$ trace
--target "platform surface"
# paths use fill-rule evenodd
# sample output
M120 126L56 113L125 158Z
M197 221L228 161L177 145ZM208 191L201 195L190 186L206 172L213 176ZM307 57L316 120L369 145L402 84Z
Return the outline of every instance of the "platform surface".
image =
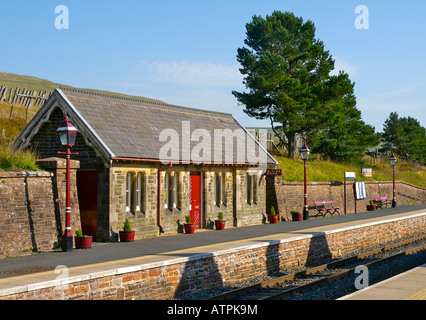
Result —
M79 280L88 280L92 278L142 270L165 265L182 262L205 255L209 256L229 252L243 248L260 246L277 241L291 241L297 238L309 237L316 233L327 233L368 224L382 223L388 220L403 219L410 216L426 214L426 206L418 205L414 206L403 206L371 212L321 218L313 218L308 220L295 222L282 222L275 224L265 224L249 227L229 228L220 231L214 230L198 230L193 234L189 235L185 234L141 240L125 243L94 243L91 249L81 250L74 249L70 252L44 252L31 255L0 260L0 296L20 291L24 288L30 290L51 285L61 285ZM20 275L9 275L6 271L41 267L50 267L51 271ZM416 294L420 297L424 297L424 291L419 292L420 288L410 294Z
M393 277L358 291L352 294L343 297L337 300L426 300L426 264L423 265Z

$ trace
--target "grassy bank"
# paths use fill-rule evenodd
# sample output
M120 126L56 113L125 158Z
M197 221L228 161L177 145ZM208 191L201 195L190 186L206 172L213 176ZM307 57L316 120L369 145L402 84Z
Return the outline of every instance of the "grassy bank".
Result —
M33 152L27 151L15 151L10 148L10 146L0 146L0 171L28 170L33 171L38 170L36 163L37 159Z
M11 149L11 145L16 138L25 127L27 123L24 119L10 119L0 118L0 171L23 170L37 170L38 168L36 164L37 159L35 154L29 151L16 151Z
M318 160L308 161L307 168L307 181L344 181L344 172L356 172L357 180L364 181L387 181L392 180L392 169L390 165L386 163L379 164L369 163L368 159L364 167L368 167L373 169L373 176L369 178L361 176L361 167L358 165L343 163L337 163L329 161L320 161ZM420 186L426 187L426 167L402 162L396 164L396 179ZM282 157L274 157L279 163L278 168L283 170L283 181L303 181L303 162L300 160L293 160Z

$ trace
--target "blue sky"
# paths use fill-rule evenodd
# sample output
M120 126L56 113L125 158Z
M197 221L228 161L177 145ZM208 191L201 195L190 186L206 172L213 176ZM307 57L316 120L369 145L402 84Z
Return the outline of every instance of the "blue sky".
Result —
M275 10L289 11L315 23L317 34L336 61L336 69L344 69L355 83L355 92L363 120L380 131L390 112L397 111L400 116L410 116L419 120L422 126L426 126L426 2L422 0L397 1L367 0L286 0L203 1L188 0L92 1L72 0L2 0L0 8L3 14L0 20L0 71L34 76L77 87L107 90L159 99L174 104L231 113L244 126L268 126L269 122L252 119L245 115L231 92L244 90L236 56L238 48L244 46L245 26L256 15L267 16ZM54 22L60 14L54 12L57 5L65 5L69 11L69 29L57 29ZM361 4L368 8L368 29L358 29L354 23L361 13L355 13L355 8Z

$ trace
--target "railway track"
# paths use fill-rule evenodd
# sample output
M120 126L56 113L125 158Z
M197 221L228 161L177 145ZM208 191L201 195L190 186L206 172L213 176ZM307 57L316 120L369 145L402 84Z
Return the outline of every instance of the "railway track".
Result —
M296 294L300 294L328 284L342 278L349 277L355 273L357 266L363 265L369 269L390 261L404 256L413 254L426 249L426 234L377 249L366 252L347 258L337 260L301 271L279 277L252 285L225 292L205 299L206 300L280 300L289 298Z

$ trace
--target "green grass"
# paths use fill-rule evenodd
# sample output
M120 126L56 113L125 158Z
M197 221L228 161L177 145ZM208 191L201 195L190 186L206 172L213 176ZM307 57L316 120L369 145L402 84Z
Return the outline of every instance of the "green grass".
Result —
M39 169L36 163L37 158L35 154L28 150L24 151L16 151L11 149L10 146L0 146L0 171L5 171L24 170L35 171Z
M337 163L330 161L322 161L318 160L308 161L307 166L307 181L344 181L344 172L356 172L357 180L364 181L388 181L393 179L392 167L384 162L381 164L375 164L367 158L365 166L373 169L373 176L368 178L361 175L361 166L347 163ZM396 166L396 179L420 186L426 187L426 167L409 163L400 162ZM303 163L301 160L292 160L284 157L274 156L278 163L278 168L283 170L283 181L304 181Z
M24 119L8 119L0 118L0 171L24 170L28 170L32 171L39 170L36 164L37 156L32 152L27 150L25 151L20 151L12 150L11 146L13 142L20 133L25 127L27 123Z

